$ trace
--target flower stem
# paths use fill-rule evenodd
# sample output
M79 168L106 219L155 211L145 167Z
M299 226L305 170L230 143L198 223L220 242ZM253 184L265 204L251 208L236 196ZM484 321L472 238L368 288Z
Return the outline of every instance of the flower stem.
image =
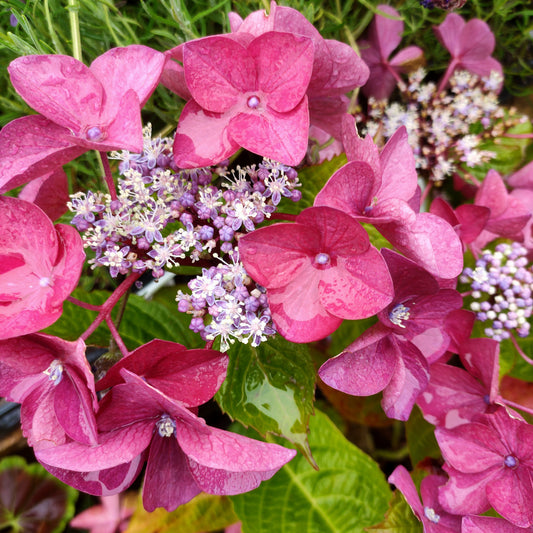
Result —
M86 340L97 328L100 324L109 317L113 308L141 275L140 273L132 273L118 286L112 294L102 306L100 306L100 310L98 316L85 332L79 337L83 340Z
M511 340L515 348L518 352L521 357L528 363L532 365L533 365L533 359L529 358L524 352L519 345L514 335L515 334L511 334Z
M117 200L117 195L116 190L107 155L105 152L98 152L104 173L105 181L109 190L112 200Z
M79 5L78 0L68 0L68 8L72 42L72 51L73 57L79 61L82 61L82 54L81 39L79 23Z

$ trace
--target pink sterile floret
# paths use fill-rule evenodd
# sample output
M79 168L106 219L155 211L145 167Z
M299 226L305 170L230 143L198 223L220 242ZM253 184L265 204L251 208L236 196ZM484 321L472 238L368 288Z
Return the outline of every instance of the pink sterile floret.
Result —
M498 172L492 169L487 174L475 195L474 203L478 206L483 206L490 209L490 214L484 228L478 236L471 242L470 247L474 253L479 253L489 243L499 237L509 238L513 240L521 240L521 233L531 217L531 211L522 201L521 197L509 194L502 178Z
M364 396L375 394L383 390L382 406L388 417L406 420L419 394L426 388L429 376L428 363L438 359L447 349L451 340L446 328L446 318L452 311L462 307L462 297L453 289L439 289L439 284L433 276L413 262L385 248L382 252L394 283L394 299L384 310L378 313L379 322L367 330L339 355L325 362L319 370L319 376L328 385L345 393Z
M404 27L403 23L397 10L387 5L377 5L378 12L370 25L368 39L358 42L362 57L369 67L370 71L369 79L362 89L365 95L372 96L377 99L387 99L393 91L399 78L399 73L404 72L407 64L423 58L423 52L419 47L411 46L404 48L389 60L391 53L397 48L400 43ZM384 12L387 16L383 16L379 13Z
M352 117L346 114L343 118L343 142L349 163L337 171L316 196L314 204L333 207L348 213L359 221L370 223L402 253L439 278L454 278L462 272L463 256L461 242L451 226L443 219L430 213L419 213L415 160L412 149L409 145L405 128L399 128L380 152L370 136L363 139L359 137Z
M495 46L495 38L488 25L483 20L473 19L467 22L459 15L455 13L449 13L442 24L434 27L435 35L451 54L452 58L445 74L439 85L439 90L443 89L452 73L457 69L467 70L479 76L488 77L492 71L502 74L502 65L491 56Z
M368 80L369 70L365 63L349 45L335 40L325 40L303 14L292 8L278 5L272 0L268 16L263 9L252 13L244 20L235 13L229 14L232 32L257 36L270 31L286 32L307 37L312 40L314 47L313 71L306 94L309 100L310 123L339 140L342 134L341 117L348 109L349 100L344 95L355 88L363 85Z
M492 414L482 415L477 421L451 429L437 428L435 434L446 462L444 468L450 477L449 482L441 488L439 499L445 509L456 514L477 514L487 511L491 506L502 516L518 527L530 527L533 523L533 450L533 427L524 421L511 415L502 407Z
M62 312L62 304L76 286L80 275L85 256L80 236L74 228L62 224L55 226L40 208L33 204L19 199L8 197L0 197L0 339L4 339L35 332L48 326L57 320Z
M250 151L289 165L297 165L305 157L309 124L308 102L305 95L311 75L314 51L312 41L306 37L279 32L268 32L250 40L245 38L237 39L225 35L208 37L183 44L183 64L185 79L193 99L187 103L181 114L174 142L175 163L182 168L213 165L232 155L241 146Z
M148 383L170 397L179 401L187 407L194 407L205 403L213 397L225 379L228 360L228 356L218 351L210 349L199 349L189 350L181 344L156 339L138 348L111 367L103 378L96 383L96 390L100 391L124 382L121 370L126 369L142 378Z
M170 398L127 370L122 368L121 373L125 382L113 387L103 399L97 416L100 444L89 448L74 442L39 452L36 456L55 474L59 468L60 479L69 479L65 472L71 471L75 481L81 482L91 473L105 472L137 464L148 454L143 493L143 503L146 510L151 511L158 507L163 507L170 511L187 502L201 491L223 495L239 494L256 488L262 481L270 478L286 463L292 459L296 452L277 445L253 440L243 436L207 426L204 420L198 417L181 402ZM87 491L87 484L77 483L77 487Z
M452 428L472 421L479 415L496 409L495 403L503 401L498 392L499 368L499 342L486 338L475 338L463 342L460 348L460 355L466 370L458 367L440 363L436 363L430 367L430 381L426 389L417 400L426 420L433 424L447 428Z
M96 444L97 438L95 415L97 404L93 375L85 356L85 344L81 339L74 342L65 341L59 338L41 334L33 334L0 341L0 395L11 401L21 403L21 419L22 429L30 445L37 449L60 445L72 439L86 445Z
M267 288L267 295L273 320L279 333L289 340L296 342L308 342L320 339L333 332L341 323L343 319L358 319L370 317L385 307L392 300L393 292L392 282L385 262L376 248L371 245L367 234L360 224L347 214L329 207L314 207L305 210L297 216L294 224L283 223L261 228L240 238L239 243L239 253L246 270L255 281Z
M393 472L388 479L390 483L394 484L403 495L416 516L423 524L425 533L452 533L461 531L461 516L454 515L444 510L438 500L438 488L446 482L447 478L443 475L429 475L422 480L420 488L422 502L421 502L414 483L407 470L402 466L398 466Z
M0 192L6 191L52 171L91 149L102 151L124 149L141 153L143 146L142 127L140 110L157 86L165 60L164 54L140 45L132 45L127 47L111 49L94 60L90 67L71 57L60 55L33 55L21 57L13 61L8 68L13 86L23 99L40 114L16 119L4 127L0 133Z

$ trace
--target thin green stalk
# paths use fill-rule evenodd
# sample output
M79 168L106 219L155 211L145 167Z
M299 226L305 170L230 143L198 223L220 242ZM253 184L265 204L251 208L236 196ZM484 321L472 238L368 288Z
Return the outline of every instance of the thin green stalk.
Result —
M78 0L68 0L69 19L70 23L72 43L72 53L74 58L82 62L82 51L80 30L79 21L79 5Z
M63 47L57 36L50 14L49 5L48 0L44 0L44 9L46 21L51 38L53 42L56 53L65 54Z

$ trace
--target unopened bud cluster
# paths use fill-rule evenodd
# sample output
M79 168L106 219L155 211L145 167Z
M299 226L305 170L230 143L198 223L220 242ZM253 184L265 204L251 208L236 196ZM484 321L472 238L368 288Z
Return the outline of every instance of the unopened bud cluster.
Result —
M509 338L513 332L522 337L528 336L530 329L529 321L532 314L533 304L533 269L526 256L527 250L518 243L496 245L495 252L484 250L474 269L466 268L461 277L461 282L470 284L472 291L471 295L474 299L470 306L475 313L478 320L490 324L485 330L486 335L500 341Z

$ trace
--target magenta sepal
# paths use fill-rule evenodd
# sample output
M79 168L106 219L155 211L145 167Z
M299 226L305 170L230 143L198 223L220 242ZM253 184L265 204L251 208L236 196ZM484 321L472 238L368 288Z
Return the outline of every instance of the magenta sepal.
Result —
M0 192L8 190L54 170L90 149L101 151L125 149L140 153L143 145L140 110L157 85L165 62L164 54L140 45L132 45L122 48L111 49L99 57L88 67L70 56L56 55L33 55L20 57L13 61L8 68L13 86L26 102L43 116L23 117L7 125L0 136Z
M81 239L77 231L73 227L62 224L55 226L42 210L34 204L11 197L0 197L0 304L0 339L10 338L35 332L48 326L57 320L62 312L62 304L76 286L80 275L85 256Z
M279 332L287 339L296 342L307 342L320 339L334 331L343 319L357 319L369 317L385 307L392 299L392 283L383 258L370 243L368 236L360 224L347 214L329 207L313 207L305 210L297 216L294 224L283 223L261 228L242 237L239 242L239 252L245 268L251 277L266 288L273 320Z
M425 533L457 533L461 532L461 516L451 514L443 509L438 500L438 490L447 480L445 476L441 475L430 475L425 477L421 482L420 493L421 491L421 499L419 496L413 481L407 470L402 466L397 466L388 479L389 483L394 484L403 495L416 516L423 524Z
M306 154L309 116L306 92L311 74L314 52L312 41L305 37L279 32L267 32L245 43L230 36L211 36L186 43L183 47L183 64L185 80L193 99L188 102L180 119L174 143L174 158L179 167L191 167L215 164L231 155L241 146L253 152L290 165L297 165ZM210 136L205 136L206 130L211 130Z
M65 341L56 337L40 334L34 334L0 341L0 394L8 399L22 404L21 411L21 420L23 432L31 446L37 448L54 446L66 442L68 437L86 445L97 444L97 434L95 414L98 407L93 378L89 365L85 357L85 344L81 339L74 342Z
M277 445L257 441L208 426L181 403L168 397L126 369L122 369L121 374L126 383L115 385L102 401L97 420L100 433L100 445L89 447L73 442L53 448L37 450L36 455L46 465L76 472L95 472L115 467L137 460L138 456L150 447L145 485L148 489L144 503L150 509L162 506L171 511L194 496L199 489L215 494L236 494L256 488L261 481L269 478L288 461L293 458L296 452ZM156 495L153 486L163 479L171 482L174 490L168 489ZM186 456L184 465L183 457L175 457L176 447L173 443L162 443L161 439L176 439L180 449ZM162 470L168 469L171 464L172 475L161 474ZM181 474L186 466L188 473L182 480ZM161 422L166 422L165 430L158 427ZM198 489L192 486L193 479Z
M476 422L451 429L436 428L435 434L446 462L445 468L451 479L441 490L440 501L447 510L459 514L477 514L485 511L492 506L502 516L519 527L530 527L533 523L533 509L530 504L533 499L533 428L515 414L511 415L503 408L499 408L495 413L480 416Z
M120 383L125 382L120 373L123 368L144 379L151 385L170 397L179 401L188 407L194 407L205 403L213 397L225 379L228 360L228 356L215 350L205 349L188 350L185 346L172 342L155 339L138 348L115 364L96 385L96 390L100 391Z

